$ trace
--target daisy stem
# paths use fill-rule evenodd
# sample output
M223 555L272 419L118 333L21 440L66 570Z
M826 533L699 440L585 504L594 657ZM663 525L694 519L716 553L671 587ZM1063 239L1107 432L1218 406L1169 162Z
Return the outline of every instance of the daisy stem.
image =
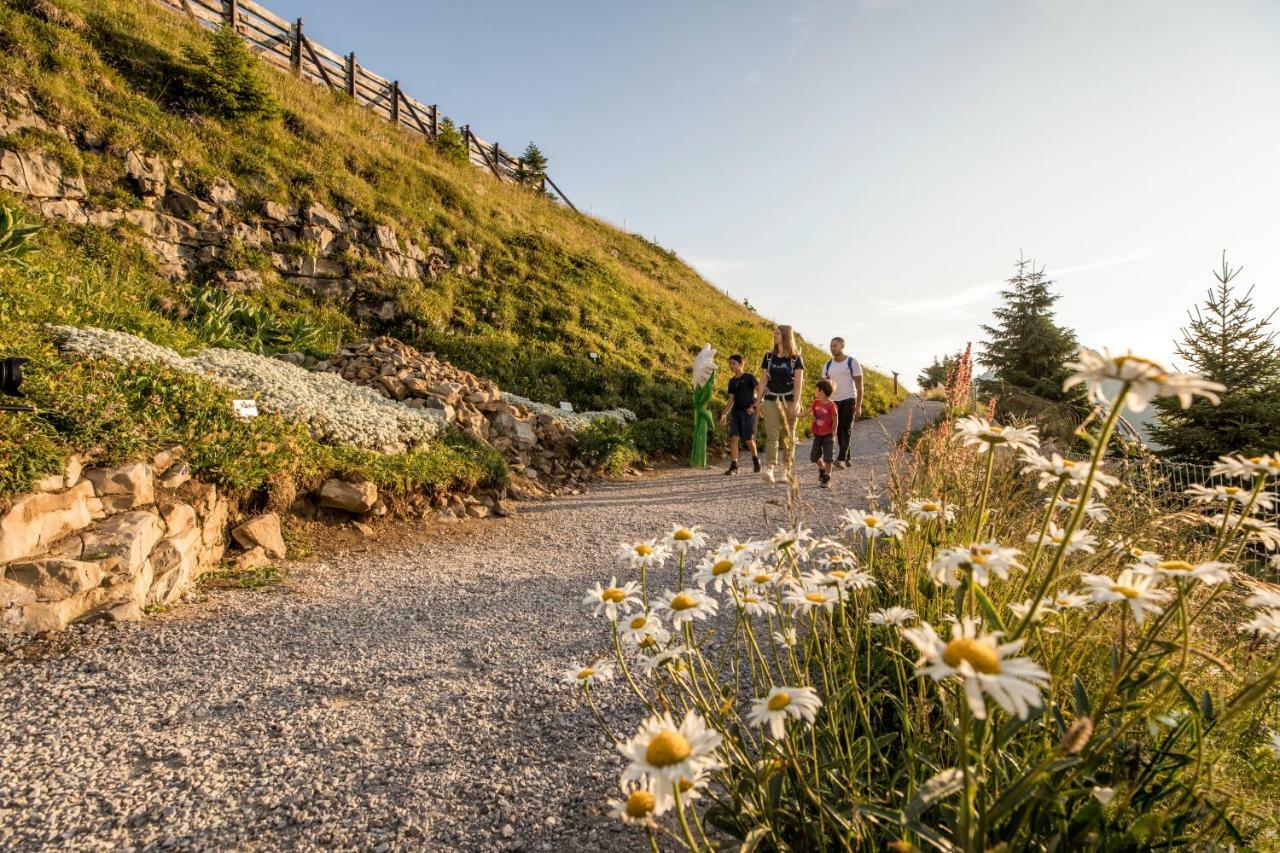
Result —
M963 779L963 801L960 822L962 849L967 852L973 850L973 829L972 825L974 794L974 786L969 759L969 742L970 710L964 697L959 698L959 725L958 750Z
M678 779L673 784L675 802L679 824L680 824L686 843L691 851L697 851L699 847L691 832L682 801L679 783Z
M1028 565L1020 580L1016 591L1012 597L1011 601L1020 601L1025 590L1026 583L1035 569L1042 551L1044 541L1055 510L1056 504L1064 489L1067 477L1061 477L1058 481L1044 518Z
M684 589L685 560L685 552L681 551L679 555L678 568L678 589Z
M655 834L652 828L647 828L646 831L649 843L652 853L660 853L660 851L656 841Z
M591 696L589 686L584 683L582 687L583 694L591 711L594 718L609 739L616 745L621 742L613 733L605 721Z
M995 449L993 445L988 447L985 466L984 480L977 513L972 541L978 542L986 515L986 509L992 478L994 463Z
M621 645L616 621L612 623L613 642L620 668L632 690L651 713L657 715L657 710L645 694L640 690L633 677L626 662Z

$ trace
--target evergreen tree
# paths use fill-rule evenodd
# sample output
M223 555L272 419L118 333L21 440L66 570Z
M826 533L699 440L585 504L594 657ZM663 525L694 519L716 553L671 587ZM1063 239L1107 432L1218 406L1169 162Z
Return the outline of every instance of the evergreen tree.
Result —
M1270 324L1277 311L1261 316L1252 299L1252 286L1240 296L1232 284L1242 268L1231 269L1224 254L1221 269L1214 273L1218 283L1208 291L1204 303L1188 313L1189 324L1182 330L1176 353L1192 370L1226 386L1219 407L1197 398L1189 409L1181 410L1175 398L1156 401L1157 419L1151 430L1152 439L1161 446L1160 455L1178 461L1209 463L1221 455L1240 451L1251 455L1280 449L1280 344Z
M521 183L538 189L542 188L548 165L547 159L535 143L531 141L522 154L517 172L517 180Z
M468 146L452 118L446 117L440 123L434 143L435 147L447 158L463 164L468 163L469 157Z
M929 390L941 386L945 381L948 373L954 361L954 357L949 355L940 360L935 356L931 365L925 368L917 378L917 382L921 390Z
M185 48L185 57L190 66L183 73L172 75L177 103L189 109L224 119L271 118L279 112L279 105L259 73L259 66L239 35L230 26L224 25L211 33L206 48Z
M1016 274L1007 281L1008 287L1000 293L1004 304L993 311L998 324L982 326L989 339L977 361L993 373L993 380L986 381L982 390L997 395L1013 393L1026 394L1054 404L1067 404L1072 408L1083 407L1084 395L1080 389L1063 392L1062 385L1070 372L1064 365L1078 352L1075 332L1054 322L1053 306L1061 296L1050 291L1054 282L1046 277L1043 266L1037 268L1033 260L1021 258L1015 263Z

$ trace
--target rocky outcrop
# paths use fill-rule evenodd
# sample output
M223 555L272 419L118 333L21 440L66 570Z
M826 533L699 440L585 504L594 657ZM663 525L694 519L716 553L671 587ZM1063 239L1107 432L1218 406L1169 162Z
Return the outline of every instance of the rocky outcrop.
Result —
M365 482L355 483L332 477L324 482L317 494L318 504L323 507L337 509L356 514L362 514L372 511L378 501L378 490L373 483Z
M0 148L0 189L31 197L42 201L83 199L87 193L82 177L66 175L61 165L55 158L35 150L15 151ZM56 216L58 211L66 211L71 219L79 210L78 205L72 204L59 207L41 208Z

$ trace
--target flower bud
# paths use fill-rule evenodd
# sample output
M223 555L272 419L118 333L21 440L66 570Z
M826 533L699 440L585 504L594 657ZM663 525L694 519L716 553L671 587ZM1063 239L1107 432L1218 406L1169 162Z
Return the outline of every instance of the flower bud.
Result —
M1063 755L1077 755L1083 750L1093 735L1093 723L1090 717L1081 717L1072 724L1064 735L1060 743L1059 750Z

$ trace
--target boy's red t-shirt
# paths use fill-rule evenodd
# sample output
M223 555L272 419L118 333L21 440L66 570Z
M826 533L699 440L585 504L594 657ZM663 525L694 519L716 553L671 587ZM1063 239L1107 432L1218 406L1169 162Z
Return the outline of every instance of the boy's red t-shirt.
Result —
M830 401L821 402L815 399L811 405L812 424L810 432L814 435L829 435L833 433L838 413L836 405Z

